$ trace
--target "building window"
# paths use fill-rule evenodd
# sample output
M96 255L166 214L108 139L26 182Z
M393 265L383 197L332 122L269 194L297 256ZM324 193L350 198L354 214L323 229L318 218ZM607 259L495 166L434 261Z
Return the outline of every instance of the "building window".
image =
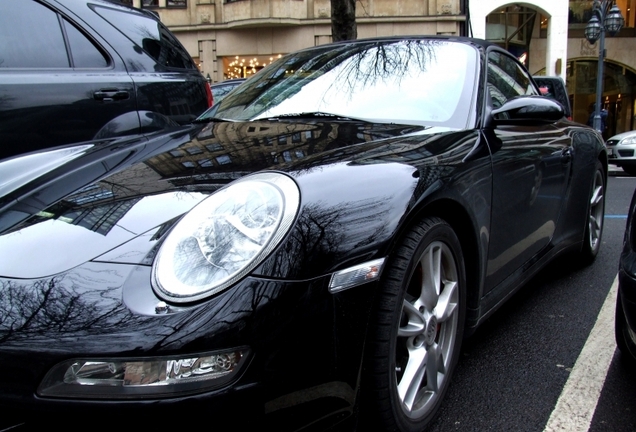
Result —
M222 155L217 157L216 156L216 161L221 165L226 165L231 163L232 162L230 156L228 155Z
M159 0L142 0L142 7L158 7L159 5Z
M212 152L223 150L223 148L221 144L217 143L213 143L213 144L206 145L206 149Z
M180 8L187 8L187 0L167 0L167 4L166 2L167 7Z

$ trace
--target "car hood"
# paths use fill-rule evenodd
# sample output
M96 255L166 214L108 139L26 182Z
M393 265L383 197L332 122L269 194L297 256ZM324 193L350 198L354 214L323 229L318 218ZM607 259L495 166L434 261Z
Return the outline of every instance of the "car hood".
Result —
M221 122L193 125L150 135L124 138L67 148L60 154L49 153L51 163L41 169L31 169L28 158L12 160L13 166L23 170L24 174L18 182L1 181L0 218L0 276L11 278L38 278L54 275L91 260L99 260L135 264L144 263L144 256L148 251L133 247L141 237L146 241L169 227L170 223L210 194L243 175L266 169L286 171L297 169L307 170L325 163L350 158L361 150L404 140L407 136L437 134L443 131L419 126L352 122L323 122L266 121L245 123ZM34 160L43 160L42 154Z
M607 141L618 141L628 137L636 135L636 131L630 131L615 135L608 139Z

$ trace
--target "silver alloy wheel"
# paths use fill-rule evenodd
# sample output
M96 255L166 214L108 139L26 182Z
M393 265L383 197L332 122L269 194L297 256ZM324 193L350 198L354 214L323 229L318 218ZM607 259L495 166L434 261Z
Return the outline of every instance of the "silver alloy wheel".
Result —
M596 250L599 246L603 226L604 208L604 185L603 172L600 170L596 170L590 201L590 207L588 224L589 244L592 251Z
M436 241L428 245L419 259L412 275L402 307L402 314L397 336L395 374L398 394L402 409L408 418L418 419L426 415L432 410L440 396L440 389L445 380L450 378L447 374L450 370L458 332L459 314L459 280L457 263L449 247L444 242Z

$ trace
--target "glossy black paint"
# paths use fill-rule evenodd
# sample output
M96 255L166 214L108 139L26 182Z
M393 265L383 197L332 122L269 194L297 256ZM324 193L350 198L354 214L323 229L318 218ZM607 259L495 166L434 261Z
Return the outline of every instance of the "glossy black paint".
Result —
M180 124L189 123L211 105L211 96L208 84L189 56L183 60L180 67L168 67L156 61L148 52L153 52L149 43L142 48L121 31L127 21L143 20L152 24L153 20L143 11L100 0L72 0L60 2L55 0L19 1L14 5L13 0L1 3L0 14L11 18L10 10L19 10L34 19L42 15L41 29L33 36L16 41L17 49L29 53L31 43L38 44L51 54L44 56L40 51L32 54L33 60L27 63L20 57L13 62L0 60L0 159L35 150L100 138L142 133L158 130L161 125L155 121L150 128L147 116L162 116ZM49 57L67 55L64 51L65 40L67 45L68 59L66 65L53 62ZM14 26L25 26L22 22L6 22L1 24L9 34L16 33ZM85 51L74 45L74 40L90 46L91 57L85 60L82 56ZM106 20L105 11L115 11L114 26ZM44 46L42 39L53 39L53 35L59 37L59 43L50 42ZM161 31L168 32L159 22L153 25ZM183 47L179 47L180 52L187 54ZM146 40L154 40L150 34ZM170 34L162 34L163 39Z
M248 421L276 424L280 430L294 430L311 423L319 430L344 419L354 423L369 313L381 280L331 295L326 289L331 273L375 258L390 257L397 242L413 222L428 214L445 219L457 233L465 256L468 298L467 333L472 330L555 255L582 247L595 161L607 162L602 144L593 130L563 119L497 124L483 90L471 95L471 127L463 129L331 119L279 119L236 122L212 121L139 136L105 139L61 165L37 174L2 194L0 208L0 370L12 370L11 376L0 375L0 405L11 409L16 424L45 412L47 421L66 419L74 411L102 414L115 407L151 417L174 409L203 410L219 425L250 415ZM205 197L242 176L261 170L275 170L291 176L301 189L301 209L292 230L270 256L236 286L206 300L172 307L166 315L154 313L158 298L150 283L150 267L161 241L179 216ZM251 352L249 364L232 385L203 394L145 401L109 402L59 400L38 397L35 390L49 369L61 361L82 356L149 356L178 353L194 353L249 345ZM486 51L499 49L482 42L461 40L474 46L482 60L478 83L484 84ZM525 107L553 107L527 99Z
M626 225L622 252L619 261L618 283L619 281L616 311L616 316L615 321L617 345L624 357L633 365L636 361L636 327L636 219L636 192L631 201Z

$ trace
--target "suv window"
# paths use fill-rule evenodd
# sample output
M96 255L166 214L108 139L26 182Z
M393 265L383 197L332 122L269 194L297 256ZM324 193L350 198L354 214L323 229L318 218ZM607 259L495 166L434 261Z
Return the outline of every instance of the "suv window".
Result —
M14 0L2 0L13 4L0 15L0 68L103 68L109 65L107 59L102 52L88 38L73 25L61 17L54 11L34 1ZM62 21L72 56L71 62L60 23Z
M16 0L1 0L12 4L3 8L3 12L0 16L0 67L5 68L69 68L70 65L57 13L38 3L32 1Z
M149 16L121 11L103 7L94 7L95 12L101 16L141 48L159 64L168 68L189 69L197 69L187 52L165 26Z
M75 68L104 68L108 66L108 61L105 55L81 32L74 26L67 21L63 20L65 30L69 44L73 66Z

